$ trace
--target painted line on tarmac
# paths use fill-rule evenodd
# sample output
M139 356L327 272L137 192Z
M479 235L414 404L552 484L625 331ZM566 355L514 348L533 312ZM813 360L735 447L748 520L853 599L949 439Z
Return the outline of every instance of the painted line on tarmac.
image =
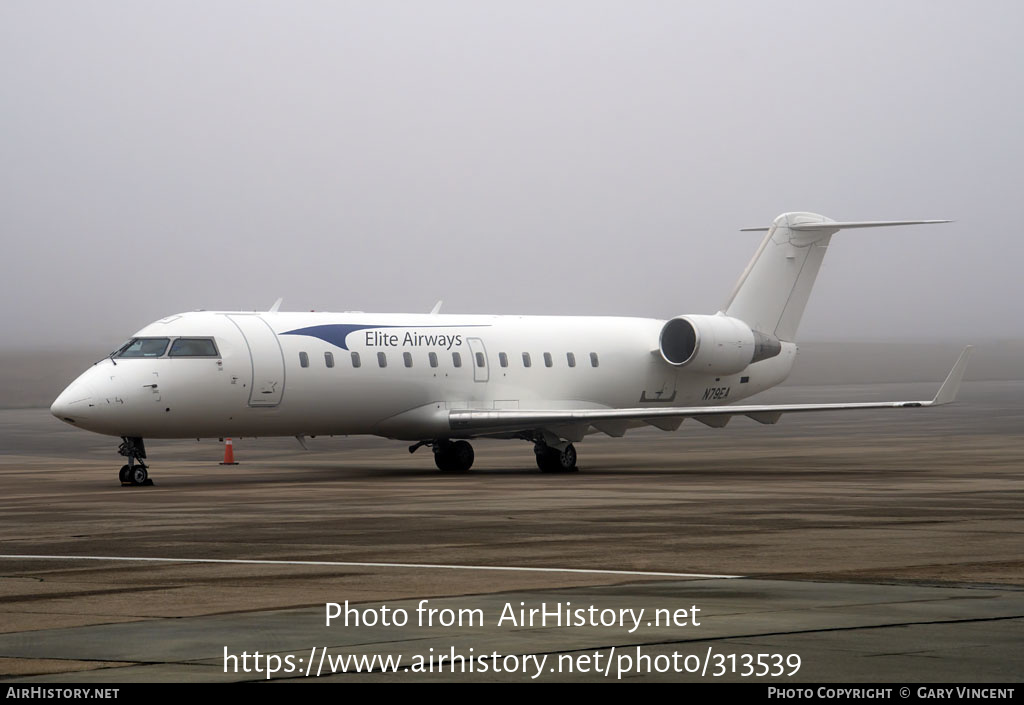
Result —
M714 579L736 579L744 576L694 573L568 568L462 565L402 563L323 561L188 558L153 557L97 556L28 555L0 555L0 559L49 560L78 560L134 562L233 564L264 565L321 566L332 567L360 567L459 570L560 573L654 577L671 578Z

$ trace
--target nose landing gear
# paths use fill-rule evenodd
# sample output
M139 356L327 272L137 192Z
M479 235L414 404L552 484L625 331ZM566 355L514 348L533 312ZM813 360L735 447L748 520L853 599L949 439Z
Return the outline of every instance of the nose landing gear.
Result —
M148 468L144 462L146 455L143 439L139 437L123 437L117 452L128 459L128 463L119 470L119 478L122 486L153 486L153 481L148 476Z

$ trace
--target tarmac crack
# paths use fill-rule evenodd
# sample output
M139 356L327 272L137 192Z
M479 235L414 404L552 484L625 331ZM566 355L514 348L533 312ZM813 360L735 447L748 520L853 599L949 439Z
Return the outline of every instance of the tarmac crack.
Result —
M98 596L114 594L151 592L180 588L180 584L172 586L150 586L130 588L114 588L102 590L91 590L55 593L45 593L32 595L4 596L2 601L6 604L13 603L43 601L55 599L61 599Z
M808 634L896 628L897 627L982 623L1024 619L1024 615L1009 615L1011 616L905 622L900 622L872 625L863 625L839 627L829 627L783 631L728 635L712 637L702 637L691 639L645 642L622 644L611 644L588 648L541 652L536 653L541 654L573 653L604 649L661 646L680 644L727 641L737 639L750 639L780 636L790 636Z

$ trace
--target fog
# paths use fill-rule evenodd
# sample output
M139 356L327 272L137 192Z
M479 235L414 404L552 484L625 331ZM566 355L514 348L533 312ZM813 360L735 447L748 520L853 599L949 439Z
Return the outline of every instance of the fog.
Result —
M762 236L738 228L765 225L783 211L810 210L841 220L952 218L954 224L842 232L835 237L801 326L802 338L844 340L957 340L1022 338L1021 219L1023 4L1011 2L530 2L57 2L8 0L0 5L0 324L0 348L112 347L152 320L192 308L262 310L284 296L283 310L427 311L441 298L446 312L606 314L664 317L719 310Z

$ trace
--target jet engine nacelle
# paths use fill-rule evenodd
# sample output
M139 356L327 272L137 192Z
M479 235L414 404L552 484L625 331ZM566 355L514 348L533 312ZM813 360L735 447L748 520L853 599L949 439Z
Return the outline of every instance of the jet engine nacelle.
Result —
M753 330L741 320L721 315L685 315L671 319L665 323L660 333L659 348L663 359L670 364L697 372L726 375L738 373L754 362L776 356L781 352L781 343L775 338Z

